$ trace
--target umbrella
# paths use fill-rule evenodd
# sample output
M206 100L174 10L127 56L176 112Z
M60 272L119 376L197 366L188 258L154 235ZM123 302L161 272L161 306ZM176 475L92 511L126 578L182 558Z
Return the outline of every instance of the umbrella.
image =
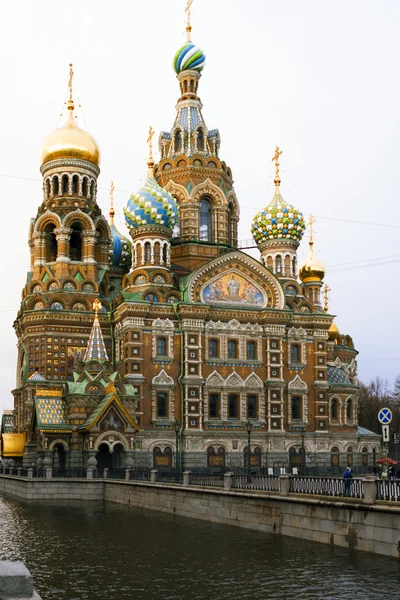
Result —
M382 464L397 465L398 463L398 462L390 458L389 458L384 457L376 461L377 464Z

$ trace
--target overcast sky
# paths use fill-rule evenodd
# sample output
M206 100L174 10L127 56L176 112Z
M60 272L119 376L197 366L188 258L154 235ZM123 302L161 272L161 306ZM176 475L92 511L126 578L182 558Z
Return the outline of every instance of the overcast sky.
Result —
M232 168L237 196L241 205L240 238L249 240L251 220L273 195L273 153L277 143L282 149L282 196L308 215L317 215L315 250L327 267L326 282L332 287L330 309L341 332L352 335L359 353L359 377L366 382L378 374L391 380L400 373L399 320L397 309L399 292L400 171L398 167L399 111L400 2L396 0L301 0L194 0L192 39L203 49L208 59L199 88L207 128L219 128L222 141L220 156ZM137 190L145 174L147 133L150 123L157 132L172 128L179 89L172 66L173 55L184 41L186 0L138 0L23 1L3 3L0 47L1 97L0 192L3 209L0 265L2 288L0 303L1 332L0 367L0 409L14 406L10 391L15 385L16 339L12 326L29 266L28 225L41 201L40 148L44 137L56 127L67 94L68 64L74 62L76 89L84 112L79 124L95 135L102 151L99 204L107 212L110 180L116 181L117 224L126 232L121 213L130 193ZM300 260L306 255L308 247L305 239L299 250Z

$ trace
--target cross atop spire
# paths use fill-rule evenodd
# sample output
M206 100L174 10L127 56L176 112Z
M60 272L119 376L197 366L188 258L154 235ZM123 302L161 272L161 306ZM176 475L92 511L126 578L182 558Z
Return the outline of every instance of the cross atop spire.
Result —
M155 133L152 127L153 126L150 126L147 141L149 148L149 157L147 162L148 168L148 173L149 177L153 177L154 175L153 166L154 168L153 149L153 144L152 139Z
M275 175L274 182L277 188L279 186L281 181L279 175L279 171L280 167L279 158L283 151L279 150L279 146L276 146L275 153L272 159L273 162L275 162Z
M187 21L186 28L187 42L191 42L191 29L192 31L191 22L191 5L193 4L193 0L187 0L187 5L185 9L185 11L187 14Z
M98 312L102 307L101 302L96 298L93 303L93 309L95 312L95 316L86 351L84 358L84 363L94 360L101 362L107 361L109 360L105 346L103 337L98 317Z
M110 223L112 225L114 225L114 218L115 214L114 205L114 192L115 188L113 180L111 183L110 190L109 195L110 193L110 211L109 209Z

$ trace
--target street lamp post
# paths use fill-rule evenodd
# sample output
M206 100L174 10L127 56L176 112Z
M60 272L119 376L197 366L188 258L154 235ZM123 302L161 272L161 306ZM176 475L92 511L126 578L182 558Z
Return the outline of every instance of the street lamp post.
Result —
M248 483L251 483L251 439L252 423L248 420L247 425L248 442L247 453L247 479Z
M174 428L176 437L176 445L175 462L175 466L176 472L180 472L179 457L179 440L180 424L178 420L176 420L174 424Z

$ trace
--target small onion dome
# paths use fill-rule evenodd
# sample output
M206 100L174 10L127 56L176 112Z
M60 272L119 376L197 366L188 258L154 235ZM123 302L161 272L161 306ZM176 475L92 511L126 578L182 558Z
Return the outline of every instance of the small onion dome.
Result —
M100 151L96 141L89 133L79 128L74 117L74 105L72 101L68 102L68 115L66 124L52 132L46 137L42 145L41 154L41 158L42 164L55 159L66 158L72 158L86 160L98 166L100 163Z
M325 268L323 264L315 255L313 249L313 242L309 241L310 248L308 256L303 264L299 267L299 276L302 282L321 282L325 275Z
M280 239L292 239L300 242L305 230L305 224L303 214L294 207L286 203L282 198L278 185L271 203L254 217L251 229L252 236L258 245L269 240Z
M110 257L110 266L127 267L131 267L131 256L132 252L130 240L122 235L117 229L113 223L110 227L112 236L113 245L109 255Z
M339 334L339 330L336 324L334 323L332 323L328 331L328 338L331 342L332 341L336 340Z
M205 65L206 58L202 50L197 46L190 41L183 46L179 49L174 58L173 63L174 70L178 74L183 71L187 70L191 70L202 71Z
M125 220L129 229L147 225L160 225L173 229L178 217L179 207L174 198L157 183L150 167L148 176L142 188L136 193L132 195L128 201L127 206L124 210Z

